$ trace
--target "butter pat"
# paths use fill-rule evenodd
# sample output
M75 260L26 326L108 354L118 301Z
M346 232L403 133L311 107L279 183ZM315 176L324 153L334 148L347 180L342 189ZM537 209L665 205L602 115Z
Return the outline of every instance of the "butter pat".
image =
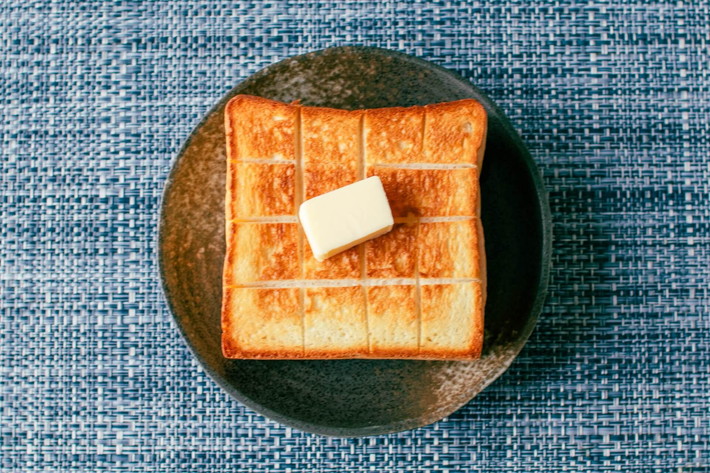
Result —
M302 203L299 209L299 219L315 258L320 261L368 240L389 232L392 228L394 223L390 207L380 177L373 176L319 196Z

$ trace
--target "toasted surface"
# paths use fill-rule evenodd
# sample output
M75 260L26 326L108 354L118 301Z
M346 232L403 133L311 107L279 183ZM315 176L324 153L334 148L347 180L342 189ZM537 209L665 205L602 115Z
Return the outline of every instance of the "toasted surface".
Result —
M271 164L248 162L228 162L228 172L232 175L229 181L230 187L228 193L231 198L227 201L231 208L232 218L237 219L266 216L292 215L296 212L295 195L295 164Z
M482 351L486 272L482 229L480 221L479 173L486 135L486 117L484 107L470 99L421 107L377 109L353 112L280 103L256 97L238 96L228 103L225 114L227 139L226 242L222 319L224 356L231 358L284 359L374 358L475 359ZM380 175L395 218L399 220L391 232L320 262L315 259L296 219L301 202L372 175Z
M299 279L301 275L298 252L298 225L294 223L269 223L235 222L231 225L232 233L227 243L227 263L225 269L225 286L231 286L258 281L266 281Z
M349 167L356 165L359 158L360 150L359 130L362 111L350 111L318 107L301 107L302 157L304 165L314 162L324 162Z
M361 275L360 251L357 247L351 248L331 257L326 259L322 262L317 260L307 242L306 241L304 251L303 271L305 279L359 279Z
M392 285L393 286L367 287L368 323L371 355L396 358L417 356L419 348L419 315L417 305L416 286Z
M233 98L227 105L225 111L225 129L227 137L229 159L267 159L296 160L296 129L298 115L297 108L293 106L257 97L245 95L240 95Z
M305 201L312 198L337 189L346 185L351 184L358 180L357 163L353 162L348 164L337 164L318 162L303 163L304 182L305 190Z
M394 218L406 217L410 214L421 217L460 216L471 217L478 216L480 206L478 176L478 172L476 168L446 169L400 169L374 166L367 169L367 176L376 175L380 177L386 192Z
M455 163L480 165L483 155L481 151L485 144L487 122L485 110L480 103L472 99L466 99L453 102L425 106L426 116L422 161L433 163Z
M421 323L420 356L436 358L444 356L453 358L474 359L480 355L483 338L483 295L480 282L440 285L421 285Z
M314 358L336 358L355 357L368 352L367 320L364 290L360 287L307 287L305 291L304 310L304 344L306 356Z
M481 265L478 241L478 227L476 219L462 221L450 222L421 223L418 242L421 249L419 253L419 274L421 278L479 278L481 274Z
M299 300L299 289L225 288L222 321L223 336L222 341L224 354L228 357L273 358L290 358L303 356L303 320L301 314Z
M415 106L406 108L398 107L368 110L364 111L363 134L365 162L368 166L377 164L394 163L398 164L418 162L422 160L422 153L424 118L424 107Z
M410 225L398 222L389 233L365 243L366 270L368 278L416 278L417 241L417 225Z

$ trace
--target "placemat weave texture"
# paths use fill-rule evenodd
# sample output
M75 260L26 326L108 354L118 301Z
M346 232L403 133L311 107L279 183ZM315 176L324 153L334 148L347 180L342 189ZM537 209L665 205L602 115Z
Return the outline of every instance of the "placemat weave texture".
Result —
M436 471L525 472L541 471L710 472L710 2L471 2L347 1L299 2L133 1L110 2L4 1L0 6L0 115L0 472L172 472L179 471L362 472ZM535 332L511 370L469 404L442 422L414 431L372 438L334 439L302 433L267 420L231 399L206 376L181 340L162 295L156 266L156 236L160 197L173 157L198 121L224 93L252 73L283 58L326 47L347 44L373 45L411 53L461 73L491 96L512 119L539 165L550 194L555 240L550 294Z

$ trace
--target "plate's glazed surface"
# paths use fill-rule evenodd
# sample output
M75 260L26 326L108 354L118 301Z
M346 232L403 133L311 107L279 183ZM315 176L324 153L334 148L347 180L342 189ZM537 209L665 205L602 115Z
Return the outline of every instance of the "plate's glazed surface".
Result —
M502 374L520 351L531 332L544 302L549 270L551 239L549 210L543 185L533 161L503 113L483 94L459 76L417 58L386 50L343 46L288 59L260 71L233 89L197 126L175 162L166 186L161 210L159 256L163 285L169 306L186 341L208 373L235 398L267 417L302 430L335 436L363 436L406 430L432 423L454 412ZM483 103L489 114L487 147L481 179L482 193L482 212L488 264L488 296L485 315L485 340L482 358L474 362L442 362L385 360L279 361L228 360L222 357L220 345L221 274L225 248L224 237L225 149L223 109L227 100L240 92L288 102L299 98L303 104L352 109L436 103L471 97Z

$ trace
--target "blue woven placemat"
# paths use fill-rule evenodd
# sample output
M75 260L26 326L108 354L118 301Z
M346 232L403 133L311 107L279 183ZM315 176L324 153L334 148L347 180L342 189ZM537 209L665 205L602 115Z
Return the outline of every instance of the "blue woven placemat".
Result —
M460 471L526 472L541 471L709 472L710 460L710 2L659 3L565 2L324 2L140 2L5 1L0 6L1 155L0 160L0 471L5 472L115 471L148 472L201 471L339 472ZM539 164L549 190L554 221L554 265L548 301L535 333L510 371L463 409L441 422L415 431L367 439L330 439L302 433L268 421L228 397L201 370L178 335L159 288L155 258L159 199L173 157L198 120L231 87L256 70L291 55L342 44L375 45L414 54L460 72L496 100L515 123Z

